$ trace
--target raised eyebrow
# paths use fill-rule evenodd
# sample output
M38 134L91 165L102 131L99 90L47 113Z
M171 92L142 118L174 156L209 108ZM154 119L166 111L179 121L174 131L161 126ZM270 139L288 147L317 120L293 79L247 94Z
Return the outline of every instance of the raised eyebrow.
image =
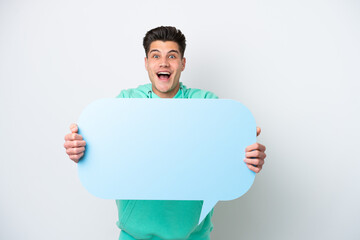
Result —
M179 51L175 50L171 50L167 53L175 53L180 54Z
M175 53L180 54L179 51L175 50L171 50L167 53L169 54L170 53ZM156 52L161 52L157 49L152 49L152 51L151 49L149 53Z
M160 52L158 49L154 49L149 52L149 53L156 52Z

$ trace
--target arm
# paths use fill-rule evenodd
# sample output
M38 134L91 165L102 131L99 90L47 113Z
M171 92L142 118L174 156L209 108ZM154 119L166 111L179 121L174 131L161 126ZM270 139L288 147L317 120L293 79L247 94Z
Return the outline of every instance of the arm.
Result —
M77 163L78 163L81 158L84 154L86 142L83 139L81 135L77 134L78 132L78 127L77 125L73 123L70 127L71 133L65 135L65 140L64 147L70 159Z
M258 173L261 171L262 167L264 164L264 160L266 156L265 152L266 148L263 144L256 143L249 146L245 149L245 157L244 162L247 164L248 168L256 173ZM257 127L257 136L259 136L261 132L261 128Z

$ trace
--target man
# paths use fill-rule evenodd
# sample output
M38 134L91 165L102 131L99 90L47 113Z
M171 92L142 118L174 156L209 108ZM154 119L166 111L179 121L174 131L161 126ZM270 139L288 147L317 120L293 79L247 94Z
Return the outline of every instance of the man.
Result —
M208 215L198 226L197 222L202 206L202 201L175 201L131 200L116 200L119 216L118 227L122 230L119 239L123 240L144 239L151 239L155 240L166 239L176 239L203 240L210 239L210 233L213 227L211 220L213 213L213 209ZM184 55L186 44L185 36L179 30L174 27L158 27L147 32L144 38L143 43L146 55L145 60L145 66L148 73L151 84L142 85L135 89L122 90L118 97L123 98L198 98L211 99L218 98L216 95L208 91L188 88L179 82L181 73L185 69L186 61ZM70 126L71 133L66 135L64 147L71 160L77 163L84 154L86 144L81 135L77 134L78 128L75 123ZM249 169L257 173L261 170L264 163L265 155L265 146L256 143L247 147L245 151L246 159L244 159ZM260 135L260 128L257 128L257 135Z

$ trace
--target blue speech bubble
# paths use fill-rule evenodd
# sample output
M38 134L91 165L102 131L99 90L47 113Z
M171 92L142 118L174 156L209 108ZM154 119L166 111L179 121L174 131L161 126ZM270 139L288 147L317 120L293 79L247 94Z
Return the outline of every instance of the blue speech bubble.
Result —
M233 200L246 193L254 181L255 173L249 170L244 161L246 147L256 142L256 126L254 118L248 109L240 103L233 100L203 99L117 99L99 99L86 107L81 114L78 122L79 132L87 143L85 155L78 165L79 178L84 187L92 194L98 197L107 199L168 200L204 200L199 222L203 220L219 200Z

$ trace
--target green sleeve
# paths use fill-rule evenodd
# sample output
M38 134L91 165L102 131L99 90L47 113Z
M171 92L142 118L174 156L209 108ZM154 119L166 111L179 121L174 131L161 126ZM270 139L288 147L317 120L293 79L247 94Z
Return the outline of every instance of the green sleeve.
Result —
M127 90L123 90L115 97L118 98L129 98L128 93L128 91Z

